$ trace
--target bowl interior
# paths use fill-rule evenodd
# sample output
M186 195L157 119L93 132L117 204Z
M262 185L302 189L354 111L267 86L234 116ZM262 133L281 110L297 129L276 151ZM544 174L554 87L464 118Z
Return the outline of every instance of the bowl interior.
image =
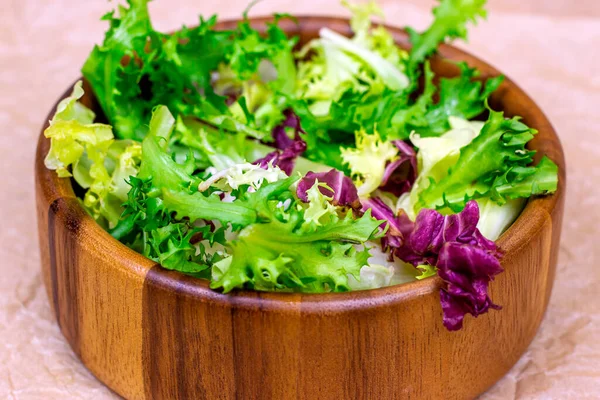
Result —
M291 302L302 302L305 310L350 310L356 307L364 307L366 298L370 307L430 294L440 288L441 280L436 277L385 288L344 293L310 294L284 293L267 293L241 290L227 295L212 291L208 286L208 281L190 277L174 271L166 270L115 240L88 216L84 213L87 221L80 232L104 243L106 251L126 257L132 273L151 276L155 284L169 286L178 292L186 295L210 297L216 301L234 302L240 306L254 306L258 298L262 308L280 308ZM564 191L565 172L565 161L559 140L550 123L538 106L517 86L509 79L491 96L490 105L495 109L504 111L507 117L521 116L524 122L540 132L532 141L530 147L537 151L536 161L546 154L559 166L559 186L557 192L548 196L530 199L522 213L514 223L502 236L498 242L506 257L528 243L528 238L533 237L536 224L531 222L543 215L551 214ZM499 75L499 71L481 60L452 46L442 45L431 61L432 68L438 77L455 77L459 72L456 62L463 61L481 71L481 79ZM288 34L300 36L299 46L317 37L320 29L326 26L345 35L352 33L347 19L311 16L282 21L281 25ZM56 174L43 166L43 160L49 149L49 142L42 134L38 146L36 168L38 180L42 180L49 198L74 197L75 193L70 180L58 178ZM101 116L102 112L89 86L84 82L85 95L81 101ZM400 47L409 48L410 44L407 33L398 28L388 27ZM254 18L251 24L260 30L264 30L265 24L271 18ZM238 20L219 22L218 29L228 29L234 27ZM70 94L70 87L62 98Z

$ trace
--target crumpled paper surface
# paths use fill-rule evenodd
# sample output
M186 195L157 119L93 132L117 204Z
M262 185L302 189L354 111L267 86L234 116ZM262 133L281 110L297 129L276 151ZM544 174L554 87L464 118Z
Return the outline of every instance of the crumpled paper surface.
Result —
M593 0L490 0L490 20L471 30L471 43L462 46L496 66L521 85L546 111L561 136L568 160L568 194L557 276L551 302L541 329L528 351L506 377L481 397L486 400L511 399L600 399L600 233L600 42L600 2ZM0 397L11 399L109 399L117 397L93 377L76 358L62 337L50 309L40 274L34 199L33 164L36 141L44 118L56 99L79 75L79 69L93 45L101 40L106 25L98 19L112 6L104 0L2 0L0 19L0 181ZM193 15L217 13L224 17L238 17L248 4L248 0L224 0L217 2L201 2L189 0L158 0L150 4L156 26L164 30L174 29L183 23L191 25L198 21ZM347 15L336 0L264 0L252 10L255 15L276 11L303 14ZM432 0L380 1L390 24L424 27L430 19Z

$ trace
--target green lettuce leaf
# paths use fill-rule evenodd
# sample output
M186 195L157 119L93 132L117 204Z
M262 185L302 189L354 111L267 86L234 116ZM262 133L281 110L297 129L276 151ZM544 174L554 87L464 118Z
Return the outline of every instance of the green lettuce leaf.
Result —
M266 34L262 35L250 26L250 22L246 16L233 33L232 49L226 56L227 64L219 65L219 73L215 85L220 93L238 98L230 107L230 110L239 120L257 127L263 132L269 132L283 120L283 113L288 106L286 96L293 94L296 89L296 65L293 53L293 49L297 42L297 37L288 38L286 34L278 25L281 20L290 16L276 14L272 22L266 22ZM251 135L260 139L269 138L264 136Z
M271 64L275 71L275 76L270 77L270 85L272 89L286 93L293 93L295 86L296 71L292 49L297 42L298 37L288 38L286 34L277 24L285 15L276 15L274 22L267 23L266 35L260 35L258 31L252 28L248 19L244 19L238 26L232 43L232 51L226 55L228 66L240 81L247 81L256 78L260 67L265 61Z
M86 150L96 153L106 153L114 138L111 127L104 124L94 124L95 113L77 101L84 95L82 82L77 82L71 95L60 102L53 117L44 133L46 137L51 139L51 145L50 150L45 159L45 166L49 169L56 170L59 177L69 177L73 175L68 171L68 167L78 162Z
M162 194L163 202L166 208L176 213L178 219L188 218L193 221L200 220L218 220L225 224L230 223L236 226L246 226L257 220L257 213L245 204L239 204L240 202L227 203L222 201L218 195L214 194L206 194L198 192L174 191L164 189Z
M368 250L358 250L354 245L362 245L374 236L380 224L368 214L355 219L350 212L340 217L338 208L328 207L315 218L310 217L315 205L300 203L296 196L294 184L299 177L280 179L281 175L271 178L261 175L262 184L252 181L243 174L220 171L199 186L202 192L195 191L190 182L196 182L194 177L180 165L168 157L152 133L144 141L144 154L140 174L145 180L135 178L135 183L146 185L142 201L132 194L138 189L133 186L127 211L120 226L112 232L116 237L136 243L148 254L160 261L164 255L179 254L169 266L184 272L195 271L187 262L200 262L198 273L205 271L205 265L212 265L213 287L228 291L234 288L251 287L262 290L293 290L313 292L333 290L338 291L349 290L347 274L359 276L360 268L367 264ZM209 252L202 254L194 261L189 251L189 241L195 234L193 227L204 222L215 220L237 232L237 237L224 244L229 256L221 259L209 259ZM223 201L219 195L223 189L231 189L229 201ZM145 154L152 154L152 159L159 161L146 164ZM176 237L165 238L166 231L178 233ZM322 206L327 199L312 199ZM169 227L173 224L179 225L176 231ZM162 125L166 132L172 128ZM220 182L227 182L227 188Z
M378 188L381 184L383 180L386 165L398 157L398 149L391 141L383 142L377 130L370 134L363 130L356 132L356 148L341 148L341 154L342 158L349 167L360 197L366 197Z
M373 29L370 19L372 15L382 15L381 10L373 3L362 5L356 5L343 2L352 12L351 26L354 33L353 38L347 38L327 28L320 30L320 38L309 42L297 55L299 61L297 98L291 103L295 110L307 125L305 129L309 132L316 130L310 125L315 125L318 129L317 136L327 139L326 131L333 128L338 130L351 131L358 130L355 126L351 128L344 122L345 118L339 119L335 109L338 102L351 98L355 99L360 96L378 96L387 91L395 92L407 88L409 84L408 78L403 71L406 53L395 45L392 35L382 26Z
M361 5L344 2L342 3L352 11L351 26L355 36L347 38L329 29L325 28L320 31L320 37L308 43L297 55L299 61L298 74L298 90L295 97L288 100L293 109L300 118L304 129L308 134L306 140L308 144L307 156L314 161L326 163L338 168L342 168L336 144L348 144L353 140L349 134L364 127L373 130L373 124L369 123L374 116L374 109L382 111L385 107L381 99L386 99L393 93L402 93L406 103L407 94L402 91L410 86L408 78L404 72L404 62L407 57L407 53L395 45L393 35L382 26L373 27L370 18L374 15L382 16L382 11L373 3Z
M490 240L496 241L501 235L516 219L520 214L526 202L526 198L507 199L506 203L501 205L489 198L478 200L480 212L480 218L478 222L477 227L481 233L485 237Z
M353 244L361 244L372 238L380 223L367 214L356 220L349 214L342 218L332 219L330 223L316 227L312 226L310 234L297 227L300 217L292 211L288 221L284 222L274 219L267 223L250 225L242 230L238 238L230 244L231 258L213 267L213 277L212 288L221 288L226 292L235 288L248 287L258 290L291 290L307 292L342 291L350 290L348 279L349 274L359 279L361 268L367 264L369 253L367 249L359 250Z
M174 190L196 187L199 182L197 178L191 177L194 170L193 158L188 158L184 164L177 163L167 151L168 144L175 125L175 119L166 106L160 106L155 109L150 125L149 133L142 143L142 158L139 173L137 177L143 180L152 179L153 185L158 188L168 188Z
M419 173L410 192L404 195L400 200L400 208L404 209L413 221L419 212L415 207L421 192L433 182L438 182L447 176L449 170L458 160L460 156L460 150L473 141L480 133L484 123L479 121L469 121L450 116L449 121L451 128L448 132L438 137L422 137L414 132L410 137L411 142L419 149L417 153L418 169Z
M415 212L424 208L440 209L447 206L456 211L462 209L468 200L488 197L499 204L504 204L506 200L555 192L557 185L557 166L545 156L537 166L532 166L534 151L527 150L524 146L538 133L521 122L519 118L505 119L503 113L490 110L490 117L482 129L480 134L467 145L461 148L459 157L449 169L446 175L437 181L431 177L429 186L420 192L416 203Z
M320 32L320 37L327 43L337 49L345 52L357 59L361 60L368 69L375 75L375 79L379 78L384 85L393 90L400 90L406 88L409 84L408 77L402 72L402 68L391 63L377 53L363 47L344 36L327 28L322 28Z
M89 82L106 116L113 126L118 137L142 140L146 135L153 108L158 105L166 105L174 116L193 116L229 131L241 132L259 138L266 137L269 131L256 126L255 121L242 121L227 107L226 98L215 93L211 80L212 73L224 63L228 63L237 80L245 81L255 74L262 60L269 60L277 71L278 75L271 85L272 90L292 92L295 79L295 67L291 50L295 39L288 39L276 23L269 25L267 38L263 38L245 20L233 31L218 31L214 29L216 16L206 20L202 18L196 28L184 28L171 35L160 33L153 28L149 18L147 0L128 0L129 7L119 6L118 13L112 12L103 17L111 24L102 45L95 47L82 68L83 75ZM282 108L284 103L273 102Z
M467 63L459 63L460 73L457 77L440 79L439 92L433 83L434 76L427 61L424 68L425 84L424 91L410 107L404 108L392 114L388 120L387 115L377 116L379 120L383 119L384 123L378 125L388 139L406 139L411 132L415 131L422 136L439 136L450 130L449 117L456 117L469 120L481 115L486 109L486 103L489 97L499 86L504 80L503 76L494 77L484 81L478 80L479 73L476 69L468 67ZM439 99L434 103L434 96L437 91Z
M185 273L207 278L209 277L208 268L211 263L218 261L219 256L207 251L205 245L201 242L195 244L191 243L195 237L200 237L208 245L212 245L216 242L223 244L225 240L222 227L214 229L209 225L194 225L188 220L174 220L171 211L166 208L161 197L156 197L155 188L151 178L144 180L132 176L129 181L131 187L122 217L117 226L109 232L114 237L153 260L159 262L163 267Z
M475 22L480 18L486 17L487 13L485 9L486 0L440 0L440 4L433 10L434 18L433 22L426 31L420 34L411 28L407 28L410 34L411 40L413 46L411 50L408 62L408 69L413 70L438 48L438 46L448 40L467 38L467 31L466 26L468 22Z
M114 140L111 126L92 122L96 119L94 113L77 101L84 95L81 81L75 85L72 95L61 101L44 135L51 140L50 150L45 160L46 168L56 170L59 177L74 177L75 181L84 189L83 204L87 211L101 224L112 228L116 225L122 210L121 204L127 197L128 188L125 181L131 175L136 175L140 164L141 148L139 144L129 141Z

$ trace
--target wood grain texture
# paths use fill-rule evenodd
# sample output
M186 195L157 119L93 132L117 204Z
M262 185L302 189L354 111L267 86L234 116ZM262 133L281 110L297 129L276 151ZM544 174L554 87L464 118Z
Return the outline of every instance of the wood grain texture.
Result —
M505 110L507 116L522 115L526 123L541 131L531 144L539 156L547 154L559 165L559 189L554 195L531 200L518 220L498 241L505 254L502 264L505 270L491 286L491 297L505 308L474 319L467 316L462 332L449 333L442 325L438 278L370 291L319 295L263 293L240 291L227 295L209 290L207 282L165 270L111 238L80 208L68 179L59 179L54 172L44 169L43 160L50 144L40 135L36 164L36 193L44 281L62 332L81 360L97 377L122 396L134 399L374 399L470 399L483 392L508 371L531 342L543 317L552 288L564 206L565 166L561 145L549 121L533 101L508 79L493 97L492 106ZM456 67L446 60L463 60L481 69L483 77L496 75L500 72L474 57L449 46L443 46L431 65L437 73L448 77L456 73ZM284 24L289 33L299 34L302 43L317 36L318 29L326 25L346 35L350 31L346 20L330 18L304 17ZM407 46L406 34L390 27L400 45ZM89 90L84 101L96 107ZM263 27L264 20L258 19L253 23Z

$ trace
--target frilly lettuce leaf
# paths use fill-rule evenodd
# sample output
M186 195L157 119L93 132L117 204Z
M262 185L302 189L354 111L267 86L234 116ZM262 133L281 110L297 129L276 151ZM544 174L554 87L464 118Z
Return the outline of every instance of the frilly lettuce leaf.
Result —
M342 4L351 11L352 15L350 23L354 36L352 40L360 45L373 51L394 65L402 65L403 61L408 58L408 53L397 46L391 33L382 25L375 26L371 21L372 17L384 18L384 12L374 0L364 4L358 4L343 0Z
M408 28L411 37L412 47L408 61L409 69L413 69L422 62L437 49L438 45L448 40L457 39L467 39L467 31L466 26L468 22L475 22L480 18L486 17L487 13L485 9L486 0L440 0L440 4L433 10L434 17L434 21L426 31L420 34L410 28Z
M237 81L245 82L255 73L263 60L268 60L277 71L278 75L270 85L272 90L292 92L295 84L295 67L291 50L295 39L288 39L276 23L270 25L265 39L245 21L232 31L215 31L216 17L201 19L197 28L184 28L171 35L157 32L151 24L147 6L148 0L128 0L128 7L118 6L118 13L112 12L103 17L111 24L102 45L95 47L82 69L84 77L89 81L106 116L113 126L118 137L142 140L146 134L153 108L158 105L166 105L174 116L193 116L226 130L243 132L254 137L262 138L269 132L249 121L242 121L228 108L225 97L216 94L211 83L211 75L224 63L228 63ZM271 104L281 104L277 101Z
M248 143L244 134L232 134L221 131L192 119L180 120L177 121L175 134L180 142L187 147L201 154L201 157L207 160L209 165L203 167L212 166L218 170L222 170L232 166L246 161L245 153L249 143Z
M97 147L105 153L112 143L114 138L111 127L103 124L94 124L95 114L78 101L84 94L81 80L75 84L72 94L60 102L53 117L44 133L46 137L51 139L51 145L50 150L45 159L45 164L48 169L56 170L59 177L69 177L73 175L67 170L69 166L76 163L83 155L87 148Z
M417 155L418 169L419 173L411 191L403 196L400 200L399 207L405 210L411 219L415 218L418 212L415 208L419 194L429 186L432 181L438 182L448 174L448 170L456 163L460 155L460 149L469 144L474 138L478 136L484 124L483 122L475 121L469 121L456 117L450 117L449 122L451 129L446 133L438 137L421 137L418 133L413 133L410 137L411 142L419 149Z
M287 176L282 170L277 167L272 165L267 168L262 168L258 165L246 163L237 164L220 171L215 171L213 175L199 184L198 191L205 191L211 187L215 187L226 192L237 189L243 186L248 186L255 190L259 189L264 182L272 183L286 178Z
M468 200L488 197L499 204L504 204L507 200L554 192L557 187L557 166L545 156L537 166L530 166L535 152L525 149L526 144L538 133L521 122L519 118L505 119L503 113L490 110L490 117L482 129L480 134L467 145L461 148L459 157L449 169L447 175L436 181L432 177L430 185L419 193L415 211L425 208L437 209L447 207L459 211Z
M392 109L390 113L378 116L378 125L387 139L406 139L411 132L415 131L422 136L438 136L450 130L449 117L456 117L468 120L476 117L484 112L487 99L499 86L504 80L503 76L490 78L485 81L478 80L479 72L465 63L459 63L460 73L456 78L440 78L439 91L433 83L434 75L428 62L424 64L424 90L414 103L408 107L397 110ZM437 92L440 98L434 102L434 96Z
M485 111L487 99L499 86L504 80L503 76L494 77L483 81L477 79L480 74L476 69L468 67L467 63L459 63L460 75L453 78L444 78L440 79L439 96L439 101L435 103L431 102L422 117L409 121L408 128L417 132L423 136L438 136L450 129L449 117L457 117L468 120L476 117Z
M317 226L323 225L322 219L329 219L336 214L335 208L332 204L333 196L326 196L322 191L332 192L332 189L327 186L327 184L315 180L315 182L311 188L306 191L306 198L308 205L304 213L305 223Z
M225 56L229 67L237 76L240 81L247 81L255 78L257 73L261 73L264 81L268 81L270 89L288 94L294 92L296 81L296 69L292 49L298 41L298 37L288 38L285 32L278 26L278 22L287 16L283 15L276 15L274 21L267 23L266 35L260 35L258 31L251 27L249 20L245 19L239 24L234 34L234 38L232 42L232 51ZM260 70L260 66L267 67L266 62L274 69L274 76L266 76L265 72Z
M390 33L382 27L372 29L371 16L383 14L376 4L357 5L343 2L352 12L351 26L355 35L349 39L327 28L320 29L320 38L308 43L298 54L300 61L298 77L299 85L298 96L308 102L310 112L316 116L326 116L332 104L339 100L348 91L362 94L369 93L373 95L382 93L385 89L398 90L406 88L409 84L407 76L403 73L404 65L403 60L407 54L396 46ZM309 52L315 53L310 59L304 60Z
M401 67L394 65L377 53L365 48L340 34L327 28L321 28L320 33L322 40L362 61L366 67L365 74L361 78L371 79L375 84L379 78L385 86L393 90L400 90L408 87L409 83L408 78L402 71ZM372 73L373 75L368 74L367 71Z
M84 207L96 220L112 228L116 225L122 210L121 204L127 197L128 188L125 181L131 175L137 174L141 153L140 144L128 141L114 141L112 129L109 125L93 123L95 116L93 112L77 101L83 96L82 82L78 82L75 86L72 95L62 101L44 134L51 140L51 148L44 162L47 168L56 170L60 177L74 177L75 181L86 191L83 200ZM72 167L72 174L67 168Z
M231 51L226 54L226 62L219 65L218 76L214 84L217 92L224 95L237 96L237 100L229 108L233 115L246 124L250 124L259 128L263 132L270 132L283 118L283 112L287 106L286 96L294 93L296 89L296 66L293 54L293 48L297 42L297 37L288 38L284 31L277 24L287 15L275 15L274 21L267 23L266 35L262 35L256 30L251 27L249 20L244 19L233 33Z
M166 152L171 135L175 126L175 119L166 106L160 106L155 109L150 125L149 133L142 143L142 159L139 173L137 177L143 180L147 180L151 179L154 186L158 188L165 188L175 189L196 187L198 183L198 179L191 176L194 169L194 164L192 159L188 158L185 164L179 164Z
M203 244L193 239L198 237L212 245L216 242L224 243L225 239L223 229L208 225L194 225L188 220L174 220L171 211L166 208L161 197L156 197L156 188L153 184L151 178L144 180L132 176L129 181L131 187L122 217L117 226L111 231L112 235L149 258L158 262L166 268L202 277L208 277L209 264L220 260L219 255L207 252Z
M216 194L197 192L190 192L182 190L172 190L164 187L161 194L164 206L169 210L175 213L177 219L182 220L188 217L191 221L204 220L217 220L225 224L229 223L235 226L244 226L252 223L257 220L257 212L246 205L235 201L231 203L221 201L220 197Z
M360 70L360 63L340 49L329 42L313 41L303 48L299 54L301 58L311 51L315 53L308 61L300 62L298 73L299 91L298 96L308 102L310 112L317 116L326 116L333 101L339 99L345 91L352 90L361 93L369 89L367 85L360 82L357 77Z
M356 132L356 148L341 148L341 155L344 163L348 164L357 187L359 196L364 198L377 189L381 184L384 176L386 164L398 157L398 150L392 142L384 142L376 131L370 134L363 130Z
M248 287L258 290L274 290L312 292L337 291L349 291L348 273L359 279L360 269L366 264L370 254L367 249L358 250L353 243L363 243L370 239L380 223L367 214L356 220L349 214L342 218L333 219L328 223L306 232L302 227L297 228L302 212L291 207L288 220L284 222L274 219L267 223L250 225L241 231L238 238L230 244L231 252L231 260L217 265L213 268L213 277L212 288L221 288L226 292L239 287Z

